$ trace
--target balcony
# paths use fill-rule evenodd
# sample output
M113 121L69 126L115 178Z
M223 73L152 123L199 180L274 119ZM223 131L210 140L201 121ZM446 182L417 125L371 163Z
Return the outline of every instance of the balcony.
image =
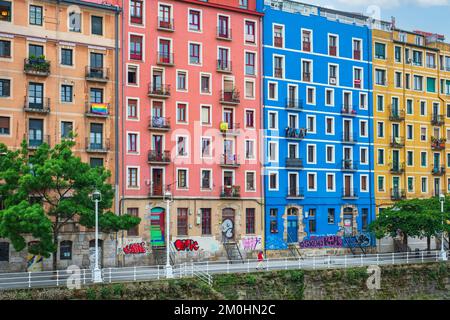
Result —
M332 56L337 56L337 47L335 46L329 46L329 55Z
M220 40L232 41L232 32L231 28L227 28L219 27L217 29L216 38Z
M40 56L42 57L32 57L25 59L24 60L24 70L25 74L36 76L41 76L46 77L50 75L50 61L46 60L44 56Z
M50 98L40 98L25 96L24 99L24 112L31 113L35 113L46 114L50 113Z
M99 67L94 67L86 66L85 73L85 77L87 81L96 82L107 82L109 79L109 68Z
M304 188L299 188L295 186L293 187L288 188L287 192L286 199L304 199Z
M355 111L353 108L353 106L345 104L343 104L341 110L341 114L345 116L351 116L353 117L357 115L356 109Z
M240 94L238 90L234 89L230 90L221 90L220 93L220 103L228 105L238 105L240 102Z
M342 199L351 200L358 199L358 195L356 191L356 189L350 188L343 188L342 191Z
M397 108L393 108L391 105L390 109L389 118L390 121L397 122L401 122L405 120L405 110L400 110Z
M85 115L88 117L105 118L109 117L110 113L110 111L109 113L110 107L109 103L94 103L86 102L85 107Z
M358 170L358 166L356 165L359 163L350 159L345 159L343 160L342 161L342 171L347 172L353 172Z
M343 132L342 137L342 142L345 144L355 144L357 142L355 138L353 133L351 132Z
M220 163L221 166L223 167L227 167L236 168L240 166L240 163L239 158L237 155L233 154L221 154Z
M291 98L286 98L286 103L285 107L290 111L299 111L303 110L303 100L299 99Z
M227 73L231 73L232 71L232 62L228 60L217 59L217 70L218 72Z
M172 32L174 31L174 19L169 19L162 17L158 17L158 30Z
M446 139L444 138L439 138L431 137L431 146L432 150L436 151L440 151L445 149L446 141Z
M302 80L305 82L311 82L311 73L309 72L303 72L303 76Z
M283 37L279 36L275 36L274 39L274 47L282 48L283 46Z
M101 140L103 141L93 141L89 138L86 138L86 152L91 153L107 153L110 149L110 143L109 139Z
M406 193L404 189L394 188L390 190L391 196L391 200L396 201L402 200L406 199Z
M148 88L148 96L151 97L166 99L170 97L171 93L170 92L170 85L161 84L157 83L149 83Z
M445 175L446 171L446 170L445 166L435 166L434 168L433 166L432 172L431 172L433 176L441 176Z
M149 121L148 129L152 131L169 131L171 127L170 124L170 118L155 116L150 116Z
M50 135L41 135L35 134L33 135L30 133L24 135L24 139L26 139L28 144L28 149L31 150L35 150L40 146L43 144L47 144L50 145Z
M236 136L240 135L240 123L235 123L221 122L220 125L220 131L223 135L232 136Z
M303 159L300 158L288 157L285 160L285 164L286 168L299 169L303 169Z
M162 65L169 66L173 66L174 64L174 55L173 53L163 52L157 52L157 64Z
M274 77L277 78L283 78L283 68L276 68L275 66L274 71Z
M170 186L166 185L158 184L153 184L153 182L151 186L149 186L149 192L148 194L149 198L164 198L165 192L166 191L170 191Z
M389 164L390 168L390 173L393 174L403 174L405 169L405 163L402 163L394 162Z
M400 137L398 137L392 136L390 139L390 146L393 148L403 148L405 145L404 138Z
M353 56L355 60L361 60L361 51L359 50L354 50L353 52Z
M222 186L220 197L223 198L227 199L230 198L240 198L240 186L233 186L229 185L227 186Z
M445 119L443 115L436 114L432 114L432 117L431 124L435 126L441 126L445 124Z
M311 42L307 41L303 41L302 44L303 51L307 52L311 52Z
M166 165L170 163L171 161L171 156L170 151L149 150L148 155L148 162L149 164Z
M301 140L305 138L307 133L307 129L305 128L297 128L287 127L285 130L285 134L286 138L290 139Z

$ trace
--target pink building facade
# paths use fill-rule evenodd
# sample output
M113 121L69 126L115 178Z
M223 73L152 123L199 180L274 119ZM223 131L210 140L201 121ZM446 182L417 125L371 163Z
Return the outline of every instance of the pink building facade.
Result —
M121 212L137 215L143 219L140 226L121 235L119 247L131 243L146 243L149 255L125 255L124 262L164 263L166 239L167 200L170 200L170 243L173 259L229 258L254 256L264 243L260 152L261 106L261 40L261 15L255 11L255 1L153 0L149 1L123 0L122 33L122 77L121 159Z

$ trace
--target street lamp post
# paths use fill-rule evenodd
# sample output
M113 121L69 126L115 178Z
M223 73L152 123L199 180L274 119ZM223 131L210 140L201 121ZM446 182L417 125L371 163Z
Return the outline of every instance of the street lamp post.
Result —
M439 198L441 205L442 224L441 239L441 257L442 261L446 261L448 260L446 250L445 252L444 245L444 206L445 198L444 194L440 194Z
M103 282L102 277L101 271L99 267L99 261L98 240L98 204L101 200L101 192L96 189L92 194L92 199L95 203L95 261L93 273L93 282L95 283L99 283Z
M169 190L165 190L166 210L166 278L173 278L173 271L172 267L170 263L170 210L171 194Z

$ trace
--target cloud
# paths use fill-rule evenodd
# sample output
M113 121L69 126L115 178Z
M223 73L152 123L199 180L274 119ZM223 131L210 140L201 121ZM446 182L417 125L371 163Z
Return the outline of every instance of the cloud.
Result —
M378 6L382 9L401 7L402 6L406 7L413 6L422 7L450 6L450 0L327 0L295 0L299 2L304 2L312 4L317 4L326 7L331 7L339 9L354 9L367 7L372 6Z

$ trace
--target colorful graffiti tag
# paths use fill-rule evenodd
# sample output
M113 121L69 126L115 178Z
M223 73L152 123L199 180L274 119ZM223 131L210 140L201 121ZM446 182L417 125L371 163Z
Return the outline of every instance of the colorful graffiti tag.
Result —
M248 251L252 251L256 250L261 249L262 244L262 240L261 236L251 236L247 237L244 237L241 241L241 246L243 250Z
M199 245L197 241L190 239L179 239L174 242L175 249L178 251L198 251L199 249Z
M299 243L301 249L306 249L311 248L315 249L322 248L331 248L354 247L365 247L370 246L370 239L369 235L365 234L359 234L354 236L344 236L344 237L333 235L317 236L313 236L308 239L305 239Z
M133 243L129 244L124 247L123 248L123 253L126 254L144 254L148 251L147 250L145 246L145 242L140 242L142 243Z

